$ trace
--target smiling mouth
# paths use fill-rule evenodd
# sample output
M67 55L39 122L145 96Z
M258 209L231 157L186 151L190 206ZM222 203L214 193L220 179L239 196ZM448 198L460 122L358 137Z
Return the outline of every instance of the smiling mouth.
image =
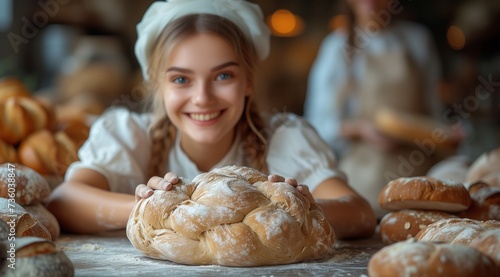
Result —
M222 112L220 111L216 112L210 113L190 113L189 115L191 119L204 122L205 121L209 121L219 117Z

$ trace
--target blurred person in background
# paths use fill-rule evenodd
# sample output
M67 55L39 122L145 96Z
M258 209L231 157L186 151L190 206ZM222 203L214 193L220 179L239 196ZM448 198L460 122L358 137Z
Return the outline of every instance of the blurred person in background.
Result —
M441 75L440 63L435 45L428 30L416 23L394 19L395 16L403 11L404 7L399 1L381 0L345 0L346 18L345 27L335 30L324 39L310 73L304 112L305 116L340 158L340 168L345 171L352 186L369 202L379 218L385 213L378 205L379 190L392 179L400 177L424 175L431 166L439 160L437 153L432 147L432 141L421 142L421 145L416 145L411 138L404 141L381 131L375 120L382 109L390 109L397 115L402 112L407 116L415 116L415 121L423 117L432 122L440 116L441 108L436 87Z

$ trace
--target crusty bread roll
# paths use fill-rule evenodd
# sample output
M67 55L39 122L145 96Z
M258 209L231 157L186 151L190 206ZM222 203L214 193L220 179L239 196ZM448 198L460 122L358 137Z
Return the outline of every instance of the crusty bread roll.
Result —
M15 163L18 161L16 149L11 145L7 143L0 139L0 164L6 163L8 162Z
M44 277L70 277L74 276L74 267L71 261L63 251L58 251L56 245L50 241L35 237L22 237L20 238L16 238L15 245L15 270L8 267L8 263L3 263L0 267L0 276L19 277L31 276Z
M470 246L475 248L484 253L494 260L499 268L500 270L500 228L496 228L498 229L489 230L482 233L473 240L471 241Z
M386 214L381 220L379 225L381 238L384 243L390 244L405 240L409 238L415 237L420 230L425 228L430 224L445 218L457 217L455 215L443 212L423 210L409 210L407 209Z
M77 144L64 132L60 131L55 134L45 129L36 132L32 134L27 138L21 142L18 151L18 156L21 163L34 169L42 175L54 175L63 176L70 164L78 160L77 154L78 150Z
M415 209L430 210L450 212L457 212L465 210L470 206L471 202L469 193L462 183L451 181L447 182L430 177L401 177L390 182L380 191L379 198L379 203L382 208L390 211L406 209Z
M466 182L475 182L481 180L485 181L491 185L500 187L500 147L483 154L473 162L467 173L466 178Z
M53 241L54 241L59 237L60 233L60 227L58 222L55 216L46 208L41 204L37 204L33 205L28 205L23 207L28 213L39 221L49 232Z
M178 263L195 265L212 264L231 266L253 266L292 263L307 260L322 258L330 252L334 243L334 232L317 203L312 203L295 188L286 183L270 183L264 174L246 167L228 166L198 176L191 182L184 179L181 185L176 185L169 191L156 190L152 196L137 202L130 216L127 226L127 236L134 246L149 257L173 261Z
M16 237L33 236L51 240L51 236L49 231L33 216L26 211L22 206L5 198L0 198L0 219L3 219L8 225L15 221Z
M495 187L491 186L486 183L481 181L478 181L471 184L467 184L468 189L472 200L471 206L466 210L457 214L459 217L463 217L478 220L500 220L500 187Z
M469 245L471 241L482 233L489 230L500 228L500 221L493 220L485 221L481 221L464 218L449 218L441 220L429 225L420 231L416 236L416 240L427 241L436 241L450 243L454 244Z
M0 134L0 138L13 146L33 132L42 129L48 129L55 124L49 120L52 118L49 111L46 107L37 100L33 98L19 97L12 97L0 103L0 119L2 127L2 131Z
M368 265L368 273L370 277L436 277L440 276L467 277L473 276L480 277L485 277L498 276L500 273L493 260L481 252L471 247L461 245L441 243L425 241L417 241L413 239L400 242L384 247L373 255L370 259Z
M374 119L375 125L380 132L394 138L412 145L417 141L421 143L426 142L432 142L432 145L435 147L433 151L439 151L447 153L454 151L460 142L455 138L454 133L451 127L436 120L428 116L406 113L408 112L399 111L387 107L383 107L376 111Z
M26 87L19 79L12 77L6 77L1 79L0 80L0 103L10 98L17 97L30 97L30 93L29 91Z
M0 167L0 197L7 198L12 198L17 203L21 205L30 205L39 203L47 199L50 194L50 188L46 180L38 173L34 170L26 166L19 164L2 164Z

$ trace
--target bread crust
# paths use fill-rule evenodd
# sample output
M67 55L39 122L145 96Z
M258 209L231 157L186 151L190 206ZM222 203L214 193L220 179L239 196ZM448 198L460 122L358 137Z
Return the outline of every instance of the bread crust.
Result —
M481 277L498 276L499 272L493 260L481 252L473 248L467 246L425 241L417 241L413 239L405 240L385 247L378 251L370 258L368 266L368 273L370 277L394 277L399 276L412 277L429 276L427 277L448 276L461 277L476 276Z
M452 214L437 211L419 210L409 210L404 210L388 213L382 218L379 225L380 227L380 233L382 241L387 244L391 244L411 238L415 237L419 231L427 227L427 225L431 224L445 218L457 218L457 216Z
M335 237L332 229L319 206L311 202L294 187L286 183L270 183L264 174L252 169L244 167L231 166L213 170L197 177L191 182L184 178L181 185L175 185L171 191L156 191L151 197L138 201L132 212L127 225L127 236L134 246L149 257L173 261L178 263L195 265L214 264L229 266L253 266L292 263L307 260L322 258L331 251Z
M26 166L19 164L11 164L14 166L9 166L9 164L2 164L0 167L0 197L12 199L12 194L15 194L14 200L17 204L24 205L31 205L40 203L48 198L51 192L50 187L45 179L38 173L34 170Z
M470 206L471 202L469 193L463 184L451 181L446 182L432 177L401 177L390 182L380 191L379 198L379 203L382 208L391 211L406 209L412 209L431 210L449 212L458 212L466 210Z
M490 230L500 228L500 221L492 220L486 221L482 221L465 218L450 218L441 220L429 225L423 229L416 235L416 239L422 241L436 241L454 244L459 244L468 246L471 242L471 241L484 232Z

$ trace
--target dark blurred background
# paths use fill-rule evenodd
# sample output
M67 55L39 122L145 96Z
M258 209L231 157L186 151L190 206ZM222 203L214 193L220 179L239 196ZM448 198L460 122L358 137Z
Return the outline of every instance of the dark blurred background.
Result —
M138 66L133 53L133 48L136 37L135 27L152 0L0 0L0 77L14 76L22 80L32 92L57 102L88 91L101 95L105 106L118 104L135 108L143 90ZM500 27L500 0L446 0L436 1L424 0L420 1L400 1L404 11L394 17L418 22L424 25L431 31L439 51L443 73L439 91L439 98L450 110L460 106L471 107L461 117L467 132L467 138L460 151L473 157L498 145L500 124ZM307 83L308 73L322 39L341 24L343 18L339 6L340 0L252 0L261 6L273 32L271 56L262 64L257 79L257 99L262 109L271 112L292 112L302 115ZM487 97L478 102L474 96L478 89L487 89ZM491 80L486 88L484 80Z

